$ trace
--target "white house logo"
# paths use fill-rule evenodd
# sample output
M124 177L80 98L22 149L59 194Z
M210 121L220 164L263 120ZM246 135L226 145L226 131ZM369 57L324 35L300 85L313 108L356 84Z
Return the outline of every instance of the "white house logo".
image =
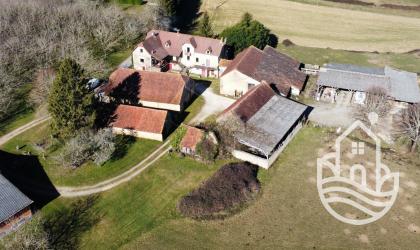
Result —
M356 121L336 140L335 145L336 152L327 154L317 160L317 186L319 195L322 203L328 212L337 219L348 224L359 225L367 224L375 221L379 219L387 213L395 202L399 188L399 172L391 173L389 168L381 163L381 149L380 140L365 124L360 121ZM365 142L352 140L351 134L357 132L357 130L370 137L375 143L375 150L365 146ZM377 122L378 117L375 113L371 113L368 118L373 125ZM372 149L372 154L368 154L368 149ZM341 164L344 158L346 164Z

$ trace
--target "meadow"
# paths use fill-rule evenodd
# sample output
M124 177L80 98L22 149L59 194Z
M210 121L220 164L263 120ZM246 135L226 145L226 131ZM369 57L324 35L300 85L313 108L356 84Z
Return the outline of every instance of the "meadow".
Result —
M420 18L401 16L335 7L312 4L281 0L275 1L263 0L259 1L243 0L214 1L204 0L200 10L209 12L214 21L214 25L217 32L237 22L244 12L249 12L259 21L271 29L273 33L277 35L280 41L287 38L299 45L308 47L329 48L360 51L399 52L407 52L412 50L419 49L420 33Z

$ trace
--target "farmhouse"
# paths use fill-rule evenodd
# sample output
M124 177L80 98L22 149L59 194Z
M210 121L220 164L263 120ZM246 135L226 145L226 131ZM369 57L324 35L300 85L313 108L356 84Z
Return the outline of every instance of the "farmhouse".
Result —
M226 123L233 131L235 139L241 144L240 149L233 150L233 156L239 159L250 162L264 168L269 168L289 142L299 130L309 114L309 107L291 100L276 93L265 81L251 89L223 112L216 120L220 123Z
M110 75L108 84L103 89L102 99L108 102L111 100L126 104L139 105L146 107L176 111L182 111L189 103L193 95L194 87L194 81L187 76L181 74L158 72L138 71L131 69L119 68Z
M348 102L363 104L366 96L366 92L376 88L381 88L388 94L389 98L399 102L412 103L420 102L420 92L417 80L417 74L408 72L397 70L387 66L383 68L375 68L344 64L327 64L320 69L319 76L317 83L318 88L317 99L335 102L339 98L347 94L345 98Z
M112 131L117 134L123 134L143 138L154 140L161 141L170 133L171 125L171 113L165 110L160 110L141 107L125 105L122 104L117 107L112 118L110 125L112 127Z
M181 152L188 155L195 155L196 153L196 146L200 143L204 136L204 131L200 129L194 127L188 126L186 126L186 132L180 144Z
M30 206L33 202L21 192L11 183L2 175L0 173L0 238L1 238L12 231L15 230L24 223L31 218L32 214Z
M168 70L181 71L185 68L194 74L198 74L205 77L219 77L219 64L220 58L225 54L225 43L221 40L198 36L158 30L152 30L147 35L145 40L139 44L137 48L134 50L132 55L134 68L139 70L158 71L166 71Z
M259 84L262 80L276 87L277 92L284 96L288 96L291 92L292 95L298 95L303 88L307 77L304 73L300 71L300 63L294 59L277 51L273 47L267 46L262 50L252 46L237 55L235 59L228 66L221 76L220 83L220 94L233 96L237 97L241 96L254 86Z

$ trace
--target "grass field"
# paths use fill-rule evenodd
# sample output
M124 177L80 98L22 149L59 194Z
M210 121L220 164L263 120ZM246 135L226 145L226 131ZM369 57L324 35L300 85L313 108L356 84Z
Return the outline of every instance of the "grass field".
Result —
M202 164L189 159L175 156L165 156L145 172L130 182L101 195L91 209L99 216L96 222L87 227L73 229L83 231L78 234L67 234L79 238L81 249L114 248L135 249L140 248L145 249L235 249L322 248L349 248L415 249L420 243L420 217L418 207L420 198L416 193L419 187L420 179L419 159L400 155L386 151L385 162L392 160L391 170L399 170L401 174L401 190L395 205L385 217L374 223L364 226L351 226L338 221L328 214L319 201L316 185L316 158L332 150L330 147L337 136L326 129L310 127L305 127L289 145L272 168L259 171L259 178L262 183L262 192L256 201L240 213L222 221L196 221L180 217L176 209L178 199L198 185L215 171L222 163L212 164ZM43 213L48 217L66 209L73 200L58 199L43 209Z
M116 249L142 234L148 232L171 219L179 217L176 212L175 205L180 197L194 188L217 169L216 165L212 164L203 164L187 158L181 158L169 155L164 157L140 175L131 181L101 195L96 203L92 206L91 210L94 211L99 220L88 228L78 227L72 228L79 233L71 233L66 232L67 237L71 237L75 234L79 237L81 249ZM48 217L52 217L61 211L65 211L74 200L58 199L43 209L43 213ZM69 218L70 220L77 220L77 218Z
M321 65L325 63L329 63L333 62L338 63L344 63L361 65L366 66L374 66L379 67L387 65L403 70L420 73L420 56L415 54L409 53L397 54L399 53L378 53L358 52L330 49L306 47L300 46L286 46L279 44L277 48L280 51L291 56L304 63Z
M216 31L220 32L224 28L237 22L245 11L252 13L254 17L269 28L282 40L287 38L302 46L324 48L330 48L361 51L398 52L405 52L419 48L420 34L420 19L416 18L391 15L331 7L280 0L276 1L263 0L259 1L243 0L213 1L203 0L202 9L208 11L214 20Z
M12 139L6 144L2 146L2 149L8 152L20 154L24 151L37 155L48 176L55 185L64 186L89 185L98 183L122 173L135 165L148 156L152 151L158 147L162 143L153 140L139 139L134 140L128 147L121 158L117 160L111 160L100 167L91 162L89 162L76 169L72 169L66 168L56 163L54 157L58 154L60 149L54 151L50 153L46 153L46 158L44 159L41 154L34 149L33 145L40 142L44 138L48 138L50 132L49 123L44 123ZM21 149L17 150L18 145Z

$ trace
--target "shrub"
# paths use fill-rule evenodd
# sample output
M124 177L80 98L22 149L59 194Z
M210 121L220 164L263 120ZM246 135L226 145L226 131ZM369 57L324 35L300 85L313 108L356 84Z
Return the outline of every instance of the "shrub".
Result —
M180 126L175 132L173 137L171 141L171 145L174 150L179 151L180 149L180 144L182 140L186 133L186 127L184 126Z
M255 195L260 189L260 184L257 178L258 167L249 163L241 162L243 163L233 163L222 166L216 173L201 185L198 189L194 190L189 194L181 198L178 207L179 211L185 216L197 219L208 219L223 218L239 208L255 197Z
M218 154L218 145L213 142L207 135L202 141L197 144L196 148L196 152L203 160L210 161L214 161L216 158Z

